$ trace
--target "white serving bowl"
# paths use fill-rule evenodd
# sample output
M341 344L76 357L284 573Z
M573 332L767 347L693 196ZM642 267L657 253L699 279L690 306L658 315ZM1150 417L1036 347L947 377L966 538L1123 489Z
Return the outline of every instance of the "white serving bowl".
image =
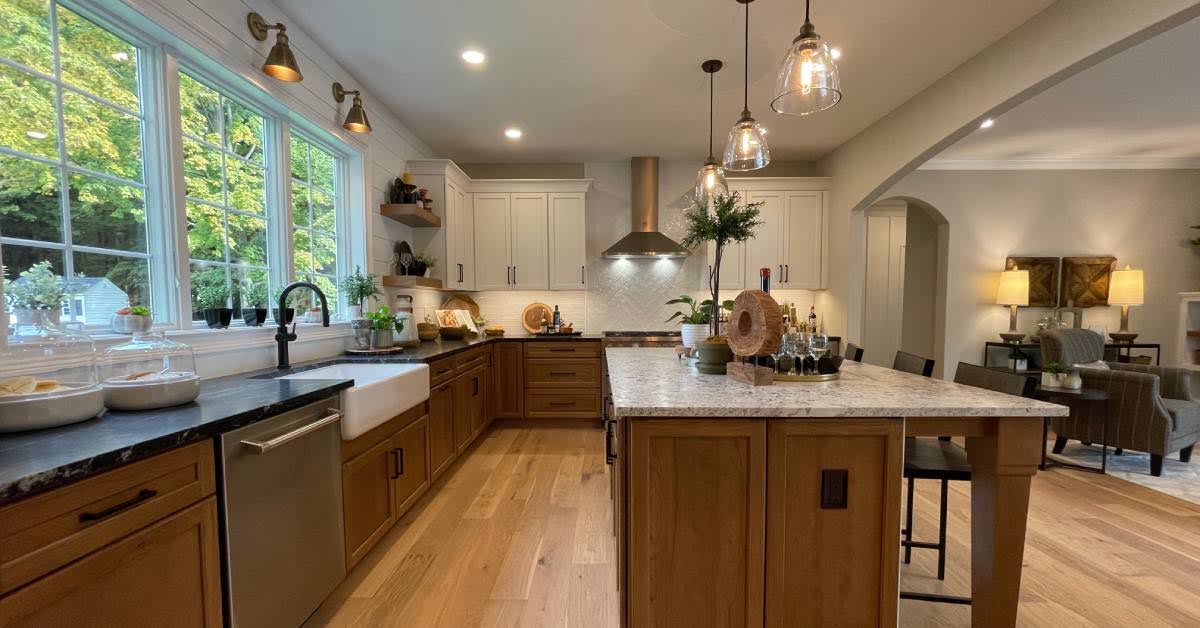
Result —
M194 372L168 372L133 381L116 378L107 379L102 383L104 392L104 404L112 410L133 411L164 408L188 403L196 399L200 391L200 378Z
M100 386L92 385L50 392L0 397L0 432L15 432L60 426L91 419L104 411L104 391Z

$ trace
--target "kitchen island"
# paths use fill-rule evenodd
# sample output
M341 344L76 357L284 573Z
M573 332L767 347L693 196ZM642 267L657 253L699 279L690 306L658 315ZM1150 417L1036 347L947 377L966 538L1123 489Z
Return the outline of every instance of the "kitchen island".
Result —
M1041 455L1043 416L1066 416L1064 407L847 361L837 381L752 387L718 375L701 375L669 349L610 349L606 351L614 427L609 446L614 466L614 499L623 626L895 626L897 622L903 437L965 436L972 467L972 626L1015 626L1030 483Z

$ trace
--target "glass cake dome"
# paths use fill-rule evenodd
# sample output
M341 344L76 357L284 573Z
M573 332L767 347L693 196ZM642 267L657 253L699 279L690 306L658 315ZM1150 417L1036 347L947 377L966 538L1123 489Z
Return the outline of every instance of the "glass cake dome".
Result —
M135 333L131 341L105 349L100 359L101 382L105 392L105 403L110 409L131 411L160 408L189 403L199 395L200 379L196 370L194 352L189 346L166 338L161 332Z
M59 324L60 311L55 309L19 309L14 312L15 321L0 341L0 432L20 431L58 426L89 419L104 411L103 391L99 385L95 344L87 335Z

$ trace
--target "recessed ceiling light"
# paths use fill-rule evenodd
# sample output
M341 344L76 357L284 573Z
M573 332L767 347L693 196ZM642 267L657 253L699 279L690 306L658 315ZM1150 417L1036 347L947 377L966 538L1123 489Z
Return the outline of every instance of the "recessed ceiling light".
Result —
M461 57L466 63L474 65L482 64L487 59L486 55L483 51L476 49L466 49L461 53Z
M124 62L129 60L129 53L122 51L112 53L111 57L115 60L119 62Z
M840 58L842 54L840 48L831 48L830 53L832 59L836 60Z
M26 132L26 136L32 139L38 140L45 139L48 137L47 133L41 131L31 130Z
M520 129L515 127L511 127L504 130L504 135L508 138L513 140L520 139L523 135L523 131Z
M994 119L988 118L981 122L979 128L982 129L986 129L991 128L994 124Z

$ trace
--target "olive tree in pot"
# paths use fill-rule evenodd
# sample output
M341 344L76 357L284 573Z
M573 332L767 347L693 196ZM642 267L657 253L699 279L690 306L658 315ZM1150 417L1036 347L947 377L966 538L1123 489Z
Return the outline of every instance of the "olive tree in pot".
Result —
M343 280L343 289L346 293L349 306L349 316L352 320L361 318L365 300L381 294L375 283L377 276L369 273L364 274L357 265L355 271Z
M725 246L731 243L743 242L753 237L755 228L762 223L759 219L762 202L739 205L740 195L736 192L731 195L718 195L711 200L711 206L698 200L684 213L686 232L681 244L687 248L695 248L707 242L714 242L714 253L708 277L710 303L722 303L719 297L720 271ZM709 338L694 344L700 356L696 368L705 373L724 373L726 364L733 356L721 332L719 313L714 311L709 318Z

